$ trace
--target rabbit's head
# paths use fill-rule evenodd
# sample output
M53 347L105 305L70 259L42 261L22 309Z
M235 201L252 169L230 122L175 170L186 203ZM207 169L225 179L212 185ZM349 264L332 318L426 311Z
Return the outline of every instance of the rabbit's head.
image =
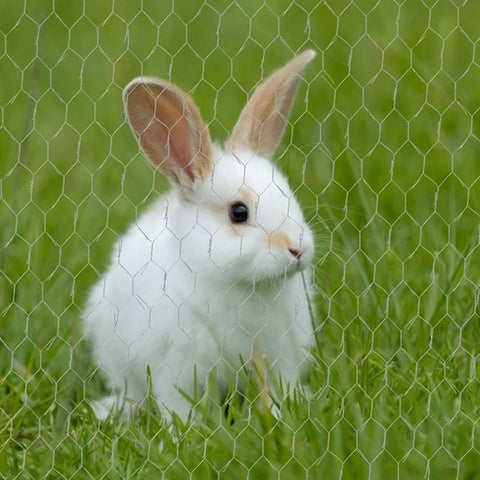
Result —
M275 72L256 89L242 112L225 147L221 148L211 142L208 129L192 99L184 92L167 82L154 78L136 78L124 90L124 101L128 120L142 148L153 164L169 177L175 185L173 192L168 198L172 205L167 211L167 226L179 239L181 259L193 270L212 267L235 280L259 280L283 278L304 269L311 261L314 248L313 235L305 220L299 205L286 180L270 159L282 137L304 66L315 56L314 51L306 51Z

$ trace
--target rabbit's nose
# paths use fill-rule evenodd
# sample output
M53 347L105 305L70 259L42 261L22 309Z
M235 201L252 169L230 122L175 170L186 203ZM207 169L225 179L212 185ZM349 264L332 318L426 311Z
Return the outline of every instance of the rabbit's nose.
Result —
M300 260L302 256L303 252L297 249L289 248L289 252L298 260Z

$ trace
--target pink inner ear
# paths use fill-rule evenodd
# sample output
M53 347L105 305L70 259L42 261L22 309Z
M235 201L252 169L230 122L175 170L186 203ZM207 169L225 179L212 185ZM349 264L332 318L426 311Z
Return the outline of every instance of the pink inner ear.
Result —
M188 105L174 93L160 85L148 84L137 84L129 91L127 99L127 108L131 124L138 137L143 149L153 163L168 175L176 180L180 180L182 171L187 174L190 180L194 180L194 173L192 167L193 155L197 152L193 152L192 128L188 120Z
M247 104L242 111L230 138L230 149L249 149L267 156L271 156L281 140L300 80L300 76L306 66L315 56L315 51L307 50L268 77L268 79L256 89Z
M167 156L171 159L193 180L194 176L192 169L193 156L196 152L192 151L192 130L188 120L186 110L187 106L179 98L169 102L168 96L164 90L156 99L155 110L155 120L152 119L154 123L160 125L158 134L161 141L165 146ZM179 99L179 102L174 101Z

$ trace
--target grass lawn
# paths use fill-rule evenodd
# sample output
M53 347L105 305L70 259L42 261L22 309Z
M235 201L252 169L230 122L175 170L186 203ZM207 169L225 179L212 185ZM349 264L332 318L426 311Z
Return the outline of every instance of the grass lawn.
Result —
M347 0L186 1L132 0L67 2L26 0L0 3L0 479L181 479L185 478L318 479L480 479L480 179L480 3L476 0L401 1ZM168 78L193 95L216 140L225 140L249 94L260 79L307 47L319 51L304 77L286 135L277 156L319 237L315 267L317 347L309 379L315 397L308 403L301 393L281 405L281 422L274 419L257 399L258 387L250 385L247 402L236 406L233 426L207 398L203 402L196 424L166 426L154 409L147 409L131 424L116 419L99 425L88 404L105 389L82 336L80 314L89 289L105 268L113 242L154 197L167 189L167 182L143 159L123 117L120 92L129 80L143 73Z

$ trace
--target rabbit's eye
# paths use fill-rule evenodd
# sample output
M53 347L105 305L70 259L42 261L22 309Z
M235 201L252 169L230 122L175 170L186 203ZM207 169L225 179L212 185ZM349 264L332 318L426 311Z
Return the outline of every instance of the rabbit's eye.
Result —
M230 205L229 216L230 220L234 223L245 223L248 219L248 213L249 213L247 205L242 202L237 202Z

